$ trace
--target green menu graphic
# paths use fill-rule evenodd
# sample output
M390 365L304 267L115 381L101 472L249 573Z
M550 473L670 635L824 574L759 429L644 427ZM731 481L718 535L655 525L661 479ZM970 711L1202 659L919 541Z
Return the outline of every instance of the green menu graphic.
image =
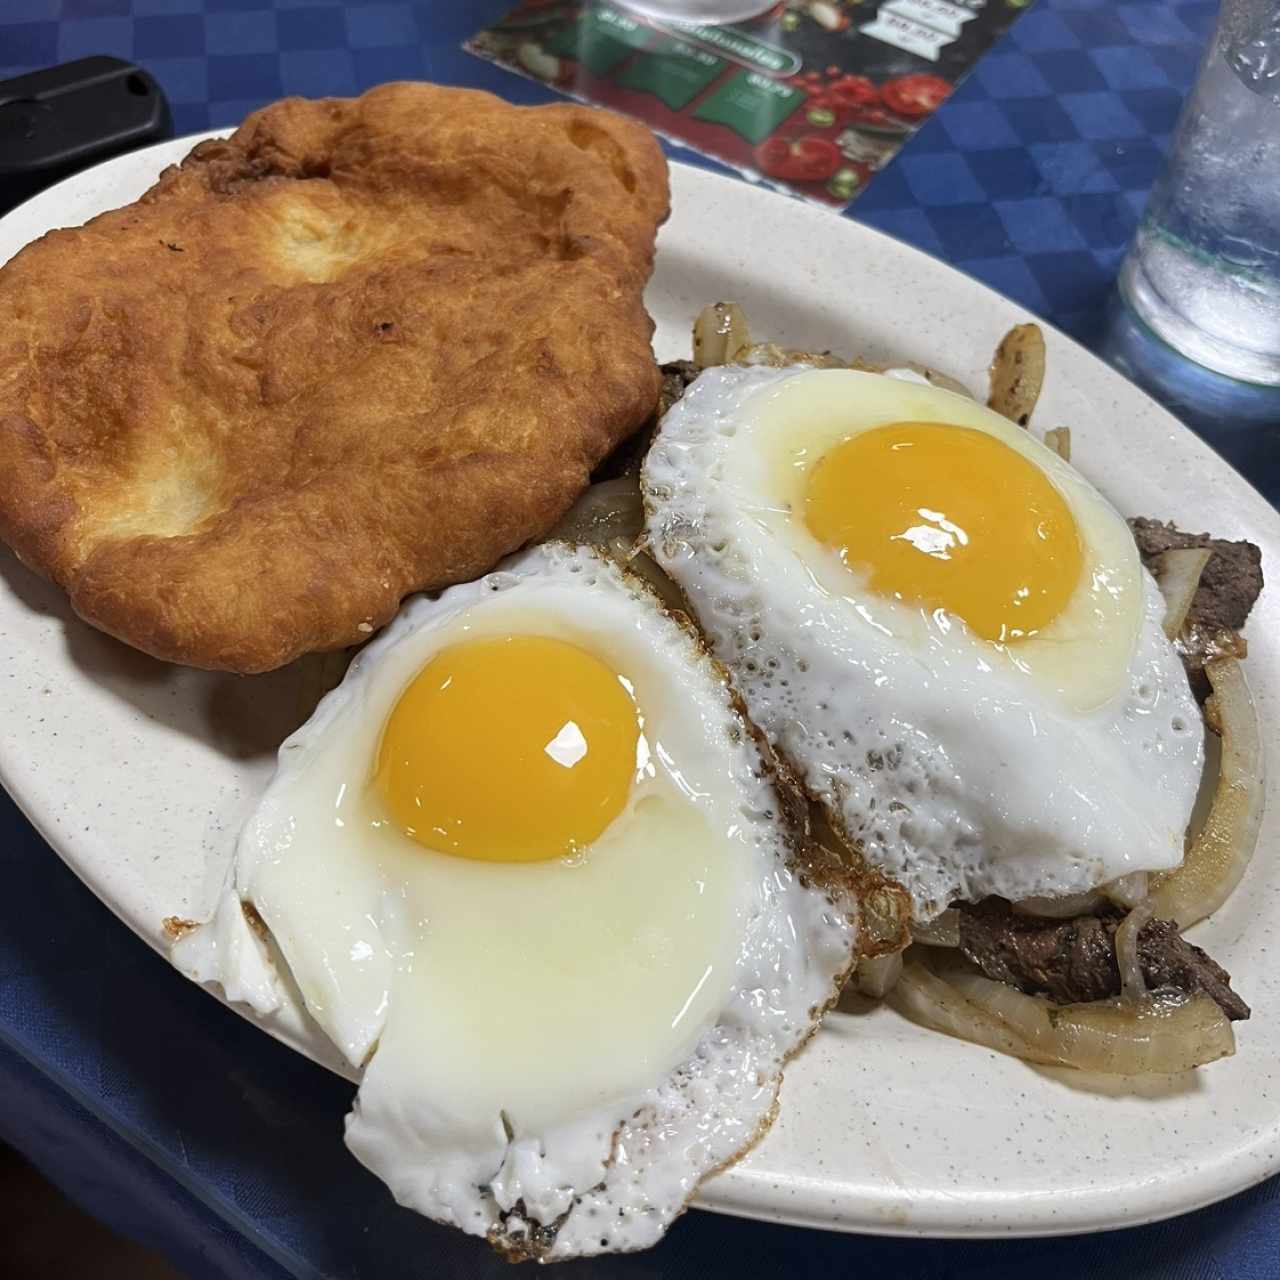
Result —
M742 70L736 72L700 103L694 114L696 118L726 125L748 141L754 143L760 143L807 100L804 93L756 72Z
M679 112L720 76L726 65L724 60L684 41L665 35L659 35L648 57L634 60L617 75L616 80L621 87L650 93L673 111Z

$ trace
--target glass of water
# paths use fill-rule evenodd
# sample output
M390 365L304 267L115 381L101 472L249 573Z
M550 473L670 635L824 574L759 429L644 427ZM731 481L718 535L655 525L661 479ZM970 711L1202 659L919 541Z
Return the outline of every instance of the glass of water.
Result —
M1217 25L1175 133L1167 169L1155 184L1135 239L1120 273L1120 289L1126 301L1163 340L1198 363L1246 382L1280 386L1280 0L1223 0Z

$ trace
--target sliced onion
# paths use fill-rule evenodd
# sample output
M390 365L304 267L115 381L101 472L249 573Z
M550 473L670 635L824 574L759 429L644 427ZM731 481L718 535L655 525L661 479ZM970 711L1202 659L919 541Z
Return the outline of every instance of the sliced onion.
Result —
M1000 1019L979 1009L952 986L934 974L920 961L907 959L898 981L885 997L886 1003L907 1018L928 1027L1009 1055L1037 1062L1050 1063L1056 1060L1037 1051Z
M1234 1034L1224 1012L1207 996L1167 998L1162 994L1137 1001L1105 1001L1059 1006L965 970L949 972L945 981L982 1012L997 1018L1039 1056L1035 1059L1108 1074L1130 1075L1176 1073L1234 1054Z
M783 348L772 342L751 344L739 349L735 363L778 368L801 364L821 368L846 368L850 366L843 359L828 352L812 352L791 348Z
M1012 904L1014 911L1020 914L1053 919L1068 919L1092 913L1107 900L1101 889L1057 897L1031 897Z
M1027 427L1039 397L1045 374L1045 346L1042 333L1036 324L1017 325L1007 333L997 348L990 367L990 387L987 406L1023 427Z
M903 971L902 951L877 956L863 957L858 964L856 974L857 989L863 994L876 999L884 998L900 978Z
M734 362L751 341L747 321L742 308L734 302L719 302L702 308L694 322L692 340L692 356L694 363L705 368Z
M1149 994L1140 961L1138 943L1141 930L1155 916L1151 900L1147 899L1130 910L1116 931L1114 939L1115 953L1121 979L1122 993L1128 1001L1140 1001Z
M1168 549L1155 558L1155 575L1166 606L1162 627L1165 634L1171 641L1181 632L1204 570L1212 556L1212 550L1205 548Z
M1174 920L1184 930L1220 907L1240 881L1256 847L1263 809L1263 761L1258 716L1239 661L1222 657L1207 663L1204 670L1213 690L1205 711L1221 732L1221 756L1219 776L1212 804L1202 829L1191 842L1180 868L1154 877L1151 900L1156 917Z
M913 940L929 947L957 948L960 944L959 923L959 912L954 908L948 908L932 920L924 924L911 924L911 933Z
M1019 914L1052 919L1070 919L1078 916L1096 914L1100 908L1112 902L1130 909L1144 899L1148 891L1148 878L1145 872L1134 872L1086 892L1055 897L1031 897L1012 904L1013 910Z
M608 550L614 539L625 538L629 544L634 542L644 525L644 511L637 477L631 476L608 480L589 486L547 537L573 543L596 546Z
M1071 458L1071 429L1067 427L1048 429L1044 436L1044 444L1065 461L1070 462Z
M1235 1043L1231 1025L1217 1005L1206 996L1168 998L1151 995L1136 1005L1116 1000L1058 1007L956 965L948 966L944 977L931 971L921 960L907 958L901 976L885 998L890 1007L918 1023L1023 1060L1109 1074L1132 1075L1178 1073L1234 1053Z
M1149 890L1149 875L1141 870L1117 878L1101 887L1101 891L1104 897L1112 902L1131 910L1137 906L1147 898Z

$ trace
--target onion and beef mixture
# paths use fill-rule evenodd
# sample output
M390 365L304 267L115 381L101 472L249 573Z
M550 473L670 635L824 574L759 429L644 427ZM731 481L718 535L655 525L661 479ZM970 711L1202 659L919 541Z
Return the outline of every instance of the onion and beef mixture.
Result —
M1152 517L1128 521L1144 565L1153 575L1167 603L1164 628L1182 661L1210 732L1218 739L1218 772L1207 814L1188 834L1184 862L1171 872L1134 874L1074 898L956 903L926 924L910 924L910 900L890 882L866 868L863 957L856 976L857 989L924 1025L1030 1061L1115 1074L1167 1073L1199 1066L1235 1052L1232 1022L1250 1017L1250 1009L1223 967L1182 933L1223 904L1244 873L1257 841L1262 809L1262 756L1257 714L1240 665L1248 650L1241 631L1263 586L1260 550L1255 544L1186 532ZM555 535L597 543L657 585L671 608L682 609L681 594L646 553L636 476L652 437L652 426L606 461L591 489ZM694 358L665 364L657 423L706 367L720 364L811 365L880 371L886 366L752 341L741 308L725 302L703 309L694 326ZM1020 325L1002 339L991 366L989 406L1028 430L1045 372L1044 340L1037 325ZM899 361L935 386L970 394L960 382L937 371ZM1057 427L1041 437L1061 457L1070 460L1071 431ZM815 812L814 843L840 845L839 838ZM859 849L840 846L838 856L860 862Z

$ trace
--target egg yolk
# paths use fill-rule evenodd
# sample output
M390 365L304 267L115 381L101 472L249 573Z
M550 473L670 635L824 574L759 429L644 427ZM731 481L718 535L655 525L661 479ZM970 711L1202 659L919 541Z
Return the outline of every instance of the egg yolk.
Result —
M1036 634L1061 612L1077 587L1084 559L1077 527L1066 501L1037 465L996 437L974 429L939 423L899 422L858 433L835 445L809 473L804 516L813 535L836 550L848 568L868 573L871 590L960 617L980 638L1003 643Z
M512 635L466 642L442 650L425 665L401 695L386 724L379 747L374 784L394 823L410 838L434 850L483 861L530 862L561 857L593 842L625 806L636 772L642 721L628 684L602 660L576 644L541 636Z

